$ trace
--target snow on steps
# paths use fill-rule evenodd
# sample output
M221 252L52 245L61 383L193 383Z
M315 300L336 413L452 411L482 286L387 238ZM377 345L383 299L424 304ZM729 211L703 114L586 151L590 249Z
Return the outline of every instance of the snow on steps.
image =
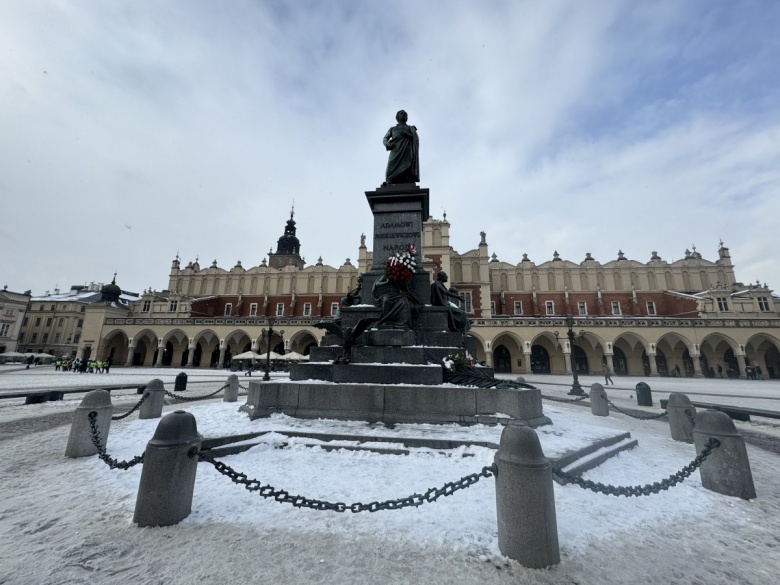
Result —
M587 471L596 467L608 459L617 455L621 452L636 447L639 441L631 438L630 431L597 441L588 446L573 452L568 453L556 459L550 459L554 469L578 476ZM554 480L564 486L566 481L553 474Z

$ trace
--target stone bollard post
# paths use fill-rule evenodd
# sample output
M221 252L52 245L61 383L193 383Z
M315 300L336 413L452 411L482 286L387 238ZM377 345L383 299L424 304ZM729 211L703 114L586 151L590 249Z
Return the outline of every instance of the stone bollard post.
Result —
M693 443L694 439L693 433L694 429L694 422L696 415L696 409L692 404L689 398L684 393L671 393L667 403L667 410L672 440Z
M228 386L225 390L223 396L223 402L236 402L238 398L239 384L238 376L232 373L227 380Z
M163 382L159 379L153 379L147 384L145 392L149 392L149 395L139 409L139 419L147 419L160 418L162 414L162 409L164 404L165 392Z
M638 406L646 406L651 407L653 406L652 395L651 389L649 385L643 382L639 382L641 383L636 384L636 397Z
M103 448L107 444L113 408L109 391L100 389L91 391L86 394L75 412L66 449L65 456L75 458L96 455L98 451L93 442L90 422L88 416L91 411L97 411L96 424L100 434L101 441Z
M518 424L513 421L504 428L495 460L497 468L496 479L496 491L498 542L501 553L529 568L541 568L560 563L560 556L551 464L544 455L537 435L533 428Z
M178 410L163 417L146 448L133 521L140 527L151 526L166 526L175 525L190 514L201 440L194 415Z
M703 487L725 495L751 499L756 497L754 485L744 440L737 431L732 420L727 414L714 410L703 410L696 415L693 436L697 453L701 452L710 438L716 438L721 443L700 466L700 473Z
M599 383L592 383L590 390L590 401L592 414L596 416L609 416L609 406L606 392L603 386Z

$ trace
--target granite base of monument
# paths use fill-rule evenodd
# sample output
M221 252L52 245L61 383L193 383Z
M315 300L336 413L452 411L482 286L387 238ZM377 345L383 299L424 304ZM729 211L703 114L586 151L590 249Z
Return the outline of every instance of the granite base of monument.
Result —
M251 381L248 387L247 403L239 409L249 414L252 420L268 417L276 413L307 419L326 418L342 420L364 420L369 422L400 423L420 423L501 424L513 419L532 427L551 424L550 419L543 414L540 391L536 389L491 389L442 385L403 385L276 381L271 382Z

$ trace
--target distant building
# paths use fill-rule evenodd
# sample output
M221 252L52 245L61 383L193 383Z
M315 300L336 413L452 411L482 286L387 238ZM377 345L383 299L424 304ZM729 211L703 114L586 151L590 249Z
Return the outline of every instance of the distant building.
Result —
M694 249L679 260L667 263L654 252L646 263L626 258L622 252L603 264L588 253L580 263L563 259L555 252L552 259L537 264L525 255L517 264L503 262L490 252L484 231L476 248L460 254L449 245L450 224L446 219L425 221L421 241L425 267L434 279L438 270L447 272L473 322L471 333L478 341L477 359L506 373L571 373L571 355L578 373L600 373L605 363L617 374L652 376L673 374L677 366L682 376L719 375L745 376L748 367L760 366L765 376L780 377L780 300L766 285L737 283L728 248L721 243L714 261L705 259ZM232 356L250 349L262 354L268 347L262 332L273 318L275 335L270 347L278 353L293 351L304 354L323 337L313 323L336 315L341 297L356 287L358 274L369 270L373 258L362 237L355 267L348 258L339 268L324 264L304 265L292 215L276 248L260 265L246 269L239 261L228 271L215 262L202 269L197 260L182 267L178 257L172 262L167 291L146 291L126 308L89 306L78 350L112 358L115 364L187 367L224 367ZM567 336L566 315L573 315L576 340L571 348ZM371 303L370 291L363 291L363 303Z
M59 357L75 357L82 335L86 307L101 304L112 304L123 311L128 311L131 303L139 298L137 293L122 291L113 280L111 284L93 283L86 285L74 285L67 293L55 288L54 293L30 298L26 318L24 319L19 341L20 351L36 353L46 353Z
M29 290L23 293L18 293L8 290L6 285L0 292L0 354L10 352L17 352L22 330L22 324L26 319L25 317L31 295Z

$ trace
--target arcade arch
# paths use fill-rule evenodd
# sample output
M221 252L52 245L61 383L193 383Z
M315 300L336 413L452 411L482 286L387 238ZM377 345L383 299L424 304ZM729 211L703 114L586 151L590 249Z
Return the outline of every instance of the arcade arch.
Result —
M148 328L138 333L133 339L132 355L127 356L133 366L151 366L156 364L158 351L158 337L156 333Z
M116 330L111 332L104 338L102 352L99 354L103 359L110 358L112 365L124 365L128 362L129 344L129 339L126 333L121 330Z
M643 359L649 349L649 344L644 338L632 332L623 332L615 338L612 343L613 353L613 372L626 375L646 373L644 374L649 375L645 370L645 365Z

